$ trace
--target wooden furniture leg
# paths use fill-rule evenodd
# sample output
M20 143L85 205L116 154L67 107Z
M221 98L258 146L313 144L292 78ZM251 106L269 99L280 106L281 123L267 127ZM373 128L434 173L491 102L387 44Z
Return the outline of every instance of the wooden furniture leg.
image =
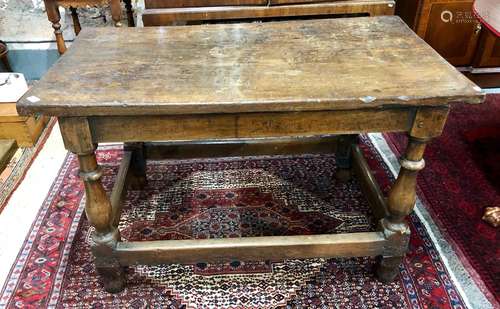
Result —
M358 134L352 134L350 135L341 135L339 138L335 157L336 161L337 171L335 175L339 181L348 181L352 175L351 171L352 165L352 155L353 145L357 144L358 138Z
M61 28L60 19L60 14L58 8L57 1L53 0L44 0L46 10L48 18L52 25L55 34L58 51L61 55L66 51L66 47L63 36Z
M122 26L121 19L121 5L120 0L111 0L110 3L112 18L116 27L120 27Z
M97 163L94 151L78 155L80 166L80 176L85 184L86 204L85 209L87 217L90 223L95 229L92 235L92 240L91 249L94 255L96 269L103 279L103 284L106 291L113 293L123 290L125 282L125 278L123 269L118 262L112 255L118 241L120 241L120 235L118 229L112 225L112 209L110 201L102 185L100 180L102 173Z
M124 0L126 10L127 14L127 19L129 28L130 27L134 27L135 25L133 14L132 5L131 0Z
M400 160L401 168L397 178L388 196L388 215L380 221L381 226L386 237L391 244L393 255L380 257L376 271L378 278L383 282L391 282L396 276L398 272L398 268L407 250L410 233L409 227L405 220L406 216L410 214L414 207L416 200L416 180L418 171L424 168L425 164L423 156L427 140L417 138L410 136L405 155Z
M70 8L73 24L74 30L76 35L78 35L81 30L81 27L78 15L77 8L71 7Z
M9 61L7 57L8 53L8 48L5 42L1 41L0 42L0 58L7 72L12 72L12 69L10 65Z
M144 143L140 142L136 143L124 143L124 151L128 151L132 153L131 160L129 169L130 171L129 176L128 183L131 189L136 190L140 190L144 188L147 182L146 177L146 160Z
M59 118L64 143L67 149L78 155L80 170L79 174L84 183L86 200L85 210L88 221L95 229L92 234L92 238L91 249L95 258L95 264L97 271L101 276L103 285L106 291L113 293L123 290L125 283L125 275L122 267L113 255L113 251L120 240L120 236L119 231L114 224L113 212L110 200L101 182L102 172L96 161L95 150L96 146L92 142L92 138L87 119L83 117L75 117L71 118Z

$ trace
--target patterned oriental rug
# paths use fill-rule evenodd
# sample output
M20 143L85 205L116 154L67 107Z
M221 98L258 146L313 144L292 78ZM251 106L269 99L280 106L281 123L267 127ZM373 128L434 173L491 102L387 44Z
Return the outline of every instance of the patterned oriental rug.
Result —
M109 294L101 290L89 250L89 226L83 214L83 189L77 174L78 169L75 156L69 155L65 161L35 221L0 295L0 307L13 308L200 308L311 308L466 308L465 304L427 232L417 216L413 214L408 218L412 233L409 253L400 268L400 274L392 284L382 284L375 279L372 271L374 258L319 259L245 262L237 261L221 264L138 266L128 268L128 287L120 294ZM335 156L304 155L295 157L263 157L239 159L157 161L148 163L148 187L142 191L129 191L120 226L122 237L127 240L177 239L354 232L373 230L374 224L367 202L362 196L358 182L337 183L334 178ZM108 189L112 187L122 153L121 149L110 147L98 151L98 159L104 166L103 182ZM388 190L392 177L369 140L365 139L362 148L383 190Z
M484 104L476 105L455 105L450 114L443 135L432 142L425 152L427 167L419 173L418 184L420 190L419 197L424 200L427 209L461 258L462 262L469 265L469 270L476 272L475 280L486 294L500 303L500 229L491 227L481 219L485 207L500 206L500 94L488 95ZM399 134L386 134L386 139L395 153L402 153L406 144L406 138Z
M8 165L4 170L0 172L0 214L8 201L12 193L23 179L32 162L43 147L47 139L51 132L56 121L55 117L48 122L46 127L41 134L37 142L33 147L21 148L18 149L10 161Z

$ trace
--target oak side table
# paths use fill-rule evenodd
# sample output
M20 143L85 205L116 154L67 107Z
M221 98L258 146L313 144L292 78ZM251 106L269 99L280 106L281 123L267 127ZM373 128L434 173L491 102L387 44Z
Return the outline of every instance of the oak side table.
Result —
M87 218L94 228L92 248L96 267L108 292L119 292L125 285L123 266L141 264L206 262L238 259L247 260L355 256L379 256L379 263L375 273L385 282L393 279L407 250L410 231L405 219L415 205L417 172L424 167L423 155L426 143L441 133L451 104L455 102L481 103L484 97L480 89L461 74L411 31L399 17L384 16L341 19L278 22L255 24L235 24L148 28L83 29L72 47L19 102L17 108L20 114L42 114L58 117L66 149L78 155L81 177L85 185ZM250 237L235 239L171 240L140 242L123 242L117 229L126 184L136 187L144 186L146 159L166 155L173 157L240 155L283 152L307 152L308 147L317 151L336 151L340 179L346 179L351 169L355 172L380 223L377 231L344 234ZM401 170L387 198L382 195L356 143L356 133L406 131L410 140L405 154L401 159ZM102 173L94 154L97 144L104 142L125 142L125 152L113 190L108 197L100 181ZM336 143L324 136L341 135ZM166 144L148 143L168 140Z

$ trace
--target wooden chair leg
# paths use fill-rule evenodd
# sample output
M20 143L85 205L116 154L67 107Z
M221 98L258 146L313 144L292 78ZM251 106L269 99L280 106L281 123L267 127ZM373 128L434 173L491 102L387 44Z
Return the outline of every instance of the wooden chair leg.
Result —
M125 151L129 151L132 153L128 183L131 189L136 190L140 190L144 188L147 183L146 176L146 159L145 154L144 143L141 142L137 143L125 143L124 148Z
M347 181L351 178L352 174L351 170L352 164L352 146L357 143L358 139L358 134L353 134L351 135L344 135L340 136L338 141L335 159L336 161L337 171L335 175L336 179L343 182Z
M389 282L393 280L398 273L398 268L407 250L410 233L409 226L404 220L412 211L416 202L416 181L418 171L424 168L425 162L423 159L423 154L428 140L418 139L410 136L405 155L401 160L401 168L397 178L388 196L388 209L389 215L382 219L380 223L386 237L391 243L392 252L396 252L391 256L383 256L378 262L376 273L379 279L383 282Z
M122 26L121 19L121 5L120 0L111 0L110 3L112 18L116 27L120 27Z
M7 55L8 57L8 48L5 42L1 41L0 42L0 58L7 72L12 72L12 68L11 67Z
M44 0L46 10L48 18L52 25L56 39L56 42L59 54L62 54L67 50L64 40L60 22L60 14L58 8L57 2L54 0Z
M126 10L127 14L127 19L129 28L130 27L134 27L135 25L133 14L132 5L131 0L124 0Z
M78 13L76 8L72 7L70 7L71 14L72 18L75 35L77 35L80 33L81 29L81 25L79 19Z

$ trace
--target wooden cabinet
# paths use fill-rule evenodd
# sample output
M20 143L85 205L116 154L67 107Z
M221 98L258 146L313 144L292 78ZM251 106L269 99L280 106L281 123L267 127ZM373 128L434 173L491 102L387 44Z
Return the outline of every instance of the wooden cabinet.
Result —
M276 20L296 18L343 17L389 15L394 15L395 0L145 0L145 7L141 18L144 26L161 26L187 24L228 22L257 21Z
M463 66L470 65L473 59L481 27L480 22L475 19L472 14L472 1L462 2L429 2L423 6L420 21L417 27L417 33L429 44L452 64L458 66Z
M490 31L487 29L481 33L480 43L477 49L476 57L473 66L478 68L493 67L500 66L500 38L496 36Z
M231 6L254 5L267 5L267 0L166 0L145 0L145 8L150 9L174 8L191 7L203 7L226 6Z
M488 87L495 86L500 87L500 74L496 74L490 70L476 70L480 68L487 68L500 67L500 39L494 36L488 29L484 29L479 21L475 17L472 11L473 0L398 0L396 6L396 14L403 18L410 27L450 63L472 74L479 73L483 74L487 72L480 80L492 78L496 81L487 83ZM479 81L479 85L486 84Z

